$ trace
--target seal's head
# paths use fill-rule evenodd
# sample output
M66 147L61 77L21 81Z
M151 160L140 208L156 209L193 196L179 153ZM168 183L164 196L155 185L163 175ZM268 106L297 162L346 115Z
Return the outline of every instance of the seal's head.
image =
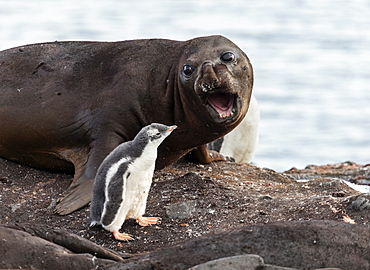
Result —
M253 84L253 72L252 67L248 58L244 52L228 39L222 36L210 36L190 40L186 48L184 61L179 71L181 81L187 88L191 87L199 99L207 109L208 113L216 123L226 125L240 122L247 112L250 100Z

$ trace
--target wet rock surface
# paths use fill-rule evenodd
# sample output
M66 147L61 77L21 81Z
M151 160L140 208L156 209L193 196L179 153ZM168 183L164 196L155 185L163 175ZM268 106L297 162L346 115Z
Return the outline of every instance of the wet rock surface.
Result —
M60 174L41 171L0 159L0 223L9 225L20 224L31 224L36 228L47 227L75 234L100 246L112 250L125 258L145 252L149 252L168 247L209 234L216 234L246 226L267 226L271 223L285 223L318 220L335 221L341 224L355 223L354 227L369 226L370 214L369 205L370 197L351 188L344 181L362 183L363 187L368 187L365 182L357 182L368 178L370 166L347 162L333 165L317 166L309 166L303 170L292 169L283 173L278 173L272 170L251 165L228 162L222 162L206 165L199 165L181 161L163 170L155 172L153 184L150 192L146 215L151 216L158 216L162 218L162 223L158 225L142 228L132 220L127 220L120 231L133 235L135 241L125 242L117 242L111 234L99 227L88 228L89 207L79 210L67 216L56 215L53 210L57 201L69 185L72 179L71 175ZM270 260L263 255L265 263L270 264ZM279 266L291 267L288 265L275 264ZM300 230L297 225L294 230Z

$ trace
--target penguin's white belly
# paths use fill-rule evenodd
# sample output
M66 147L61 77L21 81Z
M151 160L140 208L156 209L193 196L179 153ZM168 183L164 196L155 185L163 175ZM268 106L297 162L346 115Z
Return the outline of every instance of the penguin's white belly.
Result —
M128 179L127 183L127 187L125 197L125 202L123 205L123 210L127 209L126 218L136 218L143 215L145 212L148 195L152 181L154 167L153 170L145 172L140 172L132 173Z
M141 216L145 213L147 199L148 195L151 185L154 171L155 163L153 158L149 159L149 157L146 159L138 159L130 164L127 169L127 171L123 177L123 184L122 203L113 221L109 224L102 224L104 228L110 231L115 231L119 230L126 219L131 218L137 218Z

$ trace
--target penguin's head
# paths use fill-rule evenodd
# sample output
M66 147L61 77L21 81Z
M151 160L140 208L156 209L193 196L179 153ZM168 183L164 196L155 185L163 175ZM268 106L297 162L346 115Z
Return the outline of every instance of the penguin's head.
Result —
M176 129L177 127L176 125L170 126L165 125L157 123L152 123L154 124L149 125L147 130L146 133L149 139L149 142L162 142L166 137L170 135L172 131Z

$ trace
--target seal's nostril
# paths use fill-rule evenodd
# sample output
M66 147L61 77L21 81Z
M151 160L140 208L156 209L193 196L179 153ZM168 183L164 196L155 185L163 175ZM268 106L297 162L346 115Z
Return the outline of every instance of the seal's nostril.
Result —
M203 92L207 92L213 89L212 88L210 85L209 85L205 83L201 83L203 84L200 86L202 86L202 90Z
M213 78L212 83L213 88L218 88L220 84L218 79L217 78Z

